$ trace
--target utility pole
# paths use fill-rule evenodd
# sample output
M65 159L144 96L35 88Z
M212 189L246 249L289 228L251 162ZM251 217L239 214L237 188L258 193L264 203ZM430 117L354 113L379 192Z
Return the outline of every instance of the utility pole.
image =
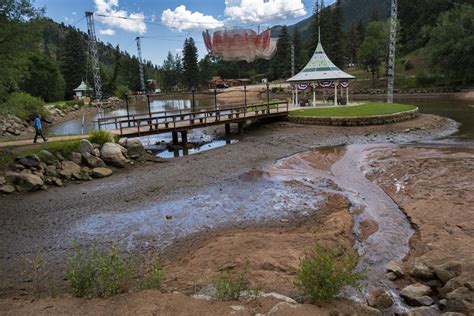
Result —
M390 37L389 56L387 70L387 79L388 83L387 92L387 103L393 103L394 86L395 76L395 58L396 50L397 28L398 4L398 0L391 0L391 20Z
M295 74L295 47L294 43L291 43L291 76L293 77Z
M141 91L144 92L146 91L145 85L144 74L143 63L141 47L141 37L136 37L137 47L138 51L139 63L140 84Z
M91 58L93 76L94 80L95 95L95 99L99 101L102 99L102 87L100 73L98 54L97 47L97 43L93 13L93 12L86 11L85 14L87 22L88 30L89 41L88 42L90 58Z

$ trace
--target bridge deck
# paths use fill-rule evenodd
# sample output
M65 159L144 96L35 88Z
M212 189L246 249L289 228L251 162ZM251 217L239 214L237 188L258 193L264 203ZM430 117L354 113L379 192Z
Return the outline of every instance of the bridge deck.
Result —
M218 109L195 112L184 110L136 114L128 116L118 116L98 119L98 123L99 129L108 129L114 134L128 137L184 131L192 129L218 125L243 122L243 121L286 116L288 115L288 102L283 103L273 103L262 105L253 105L224 109Z

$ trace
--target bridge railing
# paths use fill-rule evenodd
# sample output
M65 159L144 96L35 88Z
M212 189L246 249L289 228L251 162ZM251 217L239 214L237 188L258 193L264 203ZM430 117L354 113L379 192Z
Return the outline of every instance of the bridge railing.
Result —
M260 104L243 106L224 109L217 109L194 112L187 110L165 111L131 115L119 116L98 119L98 124L99 130L112 126L115 130L120 131L120 135L137 132L137 134L154 132L179 130L183 130L191 128L203 127L210 124L214 125L216 124L230 122L247 118L260 118L277 114L288 113L289 104L288 101L283 102L282 101L265 104Z

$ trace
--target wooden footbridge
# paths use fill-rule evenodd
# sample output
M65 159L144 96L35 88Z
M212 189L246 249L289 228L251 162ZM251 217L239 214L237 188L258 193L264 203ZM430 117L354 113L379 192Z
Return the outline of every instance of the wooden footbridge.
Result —
M289 109L289 104L286 100L285 102L276 102L264 104L243 106L224 109L218 109L206 110L195 112L191 110L181 110L153 112L142 114L132 114L128 115L103 118L98 119L97 123L99 130L108 130L116 135L127 137L132 137L166 133L172 133L173 139L173 143L178 144L178 131L181 135L183 145L187 144L187 132L192 129L208 127L209 126L224 125L226 134L230 134L230 124L234 123L238 125L239 132L243 131L244 123L249 120L255 121L256 120L277 117L287 117Z

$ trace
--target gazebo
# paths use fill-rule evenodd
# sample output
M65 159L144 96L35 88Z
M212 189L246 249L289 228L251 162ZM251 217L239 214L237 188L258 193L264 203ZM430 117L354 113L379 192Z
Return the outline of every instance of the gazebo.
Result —
M86 95L87 97L88 92L92 92L93 90L92 88L88 87L86 83L83 80L80 85L75 89L73 90L75 94L75 98L79 100L83 99Z
M349 104L348 90L349 84L349 80L355 79L355 77L339 69L327 56L320 42L319 41L316 50L308 64L298 74L287 80L293 87L293 104L298 105L298 90L304 90L311 85L313 89L313 106L316 105L316 87L327 88L334 87L334 105L338 105L338 86L341 87L341 95L344 88L346 93L346 104Z

